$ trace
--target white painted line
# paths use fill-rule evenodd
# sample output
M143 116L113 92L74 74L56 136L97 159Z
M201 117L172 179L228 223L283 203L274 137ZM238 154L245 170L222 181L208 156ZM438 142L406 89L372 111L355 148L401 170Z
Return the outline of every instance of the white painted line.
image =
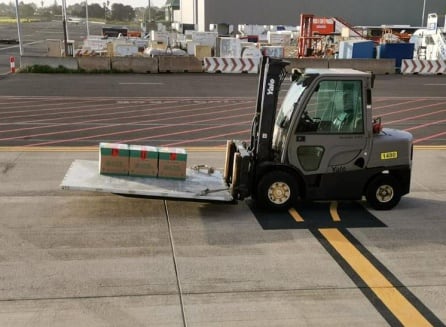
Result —
M122 85L164 85L164 83L156 82L122 82L118 84Z

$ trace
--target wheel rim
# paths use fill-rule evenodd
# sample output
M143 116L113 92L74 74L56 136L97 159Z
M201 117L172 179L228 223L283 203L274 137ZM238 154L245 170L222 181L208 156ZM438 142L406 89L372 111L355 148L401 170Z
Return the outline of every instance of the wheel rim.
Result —
M376 198L379 202L384 203L390 202L393 199L394 195L394 191L392 186L388 185L382 185L377 189L376 194Z
M290 199L291 193L290 187L285 183L283 182L275 182L269 187L268 192L268 197L271 202L278 205L282 204L286 202Z

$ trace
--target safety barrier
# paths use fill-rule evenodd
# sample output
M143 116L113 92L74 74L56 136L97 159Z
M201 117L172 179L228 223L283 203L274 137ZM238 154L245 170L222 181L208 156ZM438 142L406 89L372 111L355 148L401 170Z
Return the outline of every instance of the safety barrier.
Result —
M74 54L75 57L88 56L96 56L100 54L98 53L94 50L81 49L77 49Z
M368 71L372 72L377 75L393 74L395 73L396 61L395 59L328 59L328 68L349 68L358 70L363 71Z
M14 56L10 56L10 71L11 73L15 73L16 71L15 62L15 58Z
M134 57L111 57L111 67L113 71L120 72L146 73L158 73L158 58L152 57L154 58Z
M328 68L328 59L314 58L286 58L284 60L290 63L286 68L288 73L290 72L294 69L317 68Z
M258 73L259 67L259 59L253 58L233 58L211 57L205 57L203 64L203 70L208 73Z
M401 74L429 74L433 75L440 74L446 74L446 61L438 60L419 60L403 59L401 66Z
M181 73L185 72L194 73L203 72L201 60L193 56L169 56L163 55L158 57L158 71L161 73L169 72L172 73Z
M56 68L60 66L75 70L80 69L90 72L99 71L118 71L140 73L163 73L168 72L175 73L192 72L197 73L201 72L216 73L259 73L259 58L234 58L206 57L202 60L192 56L164 56L146 57L141 56L117 57L98 56L62 57L21 56L21 67L33 65L46 65ZM371 71L377 74L395 74L395 59L330 59L308 58L284 58L291 63L286 68L289 73L294 68L351 68L363 71ZM415 64L411 61L403 60L401 73L428 73L437 74L446 73L446 65L444 61Z
M79 67L79 69L83 70L87 72L92 72L99 71L101 72L106 71L110 71L111 69L111 62L109 57L99 57L95 56L91 57L85 56L86 57L81 57L77 58Z

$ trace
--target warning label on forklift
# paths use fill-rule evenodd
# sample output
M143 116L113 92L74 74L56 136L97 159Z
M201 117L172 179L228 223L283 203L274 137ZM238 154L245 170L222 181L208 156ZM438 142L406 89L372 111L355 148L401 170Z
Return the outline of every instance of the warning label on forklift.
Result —
M396 151L392 151L394 152L387 152L381 153L381 160L397 159L398 157L398 152Z

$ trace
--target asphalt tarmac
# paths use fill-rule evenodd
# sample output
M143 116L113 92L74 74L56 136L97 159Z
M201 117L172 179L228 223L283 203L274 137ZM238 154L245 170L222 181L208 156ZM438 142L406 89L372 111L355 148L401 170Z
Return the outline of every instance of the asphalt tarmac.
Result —
M131 198L110 194L61 190L60 184L71 162L76 159L98 160L97 143L104 133L121 133L120 129L111 131L113 122L104 125L81 111L103 108L103 113L125 116L138 105L148 110L151 106L161 112L164 105L183 106L206 115L212 107L221 109L200 120L236 116L218 106L239 110L238 115L251 115L255 106L256 76L188 75L54 76L17 74L0 78L1 149L0 156L0 326L7 326L371 326L444 326L446 321L446 187L444 109L444 76L380 76L376 82L374 107L393 126L411 130L419 141L415 149L411 191L394 210L382 212L372 210L363 202L331 202L303 203L288 212L266 212L255 208L249 200L233 204L216 204ZM150 135L157 144L182 143L190 147L188 165L207 164L221 169L225 158L218 143L225 141L224 122L190 120L195 129L208 128L214 133L193 135L189 129L176 136ZM62 132L72 125L80 129L96 127L108 128L107 132L66 136ZM142 118L135 117L129 124L133 135ZM235 129L225 132L243 136L247 131ZM165 123L158 121L156 127L163 129ZM36 132L42 126L48 129Z
M303 204L285 213L257 211L247 200L236 204L213 204L128 198L110 194L60 190L60 183L73 159L97 160L97 152L71 147L63 149L1 149L0 154L0 276L0 326L290 326L443 326L446 319L446 227L445 150L416 150L411 192L392 211L376 212L362 202L316 203ZM206 163L217 168L223 167L224 153L210 149L191 149L188 164Z

